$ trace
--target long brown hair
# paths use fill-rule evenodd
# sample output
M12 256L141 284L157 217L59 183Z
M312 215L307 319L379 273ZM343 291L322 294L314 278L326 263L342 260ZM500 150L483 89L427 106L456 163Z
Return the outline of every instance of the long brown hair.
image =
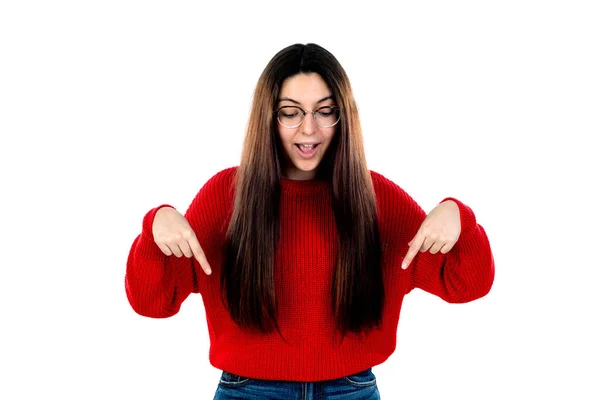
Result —
M345 335L347 331L359 332L377 326L381 323L385 297L381 264L381 248L374 190L364 154L362 134L358 113L348 77L339 62L330 52L318 45L310 43L291 45L278 52L270 61L259 78L255 91L240 164L237 170L236 191L233 213L226 237L221 283L224 304L226 299L231 317L241 327L258 329L266 333L277 327L277 306L274 283L274 261L280 226L279 214L280 182L285 160L277 130L273 111L284 80L299 73L318 73L332 92L335 101L342 111L336 134L318 169L317 178L330 180L332 189L332 202L338 234L338 252L332 288L332 309L340 332Z

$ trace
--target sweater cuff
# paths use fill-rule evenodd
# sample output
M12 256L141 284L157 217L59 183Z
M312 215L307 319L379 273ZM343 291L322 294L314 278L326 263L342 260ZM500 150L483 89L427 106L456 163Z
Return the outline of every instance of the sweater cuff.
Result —
M164 204L150 210L143 218L141 240L141 248L138 250L143 257L151 260L156 259L163 259L165 255L154 241L152 230L154 219L157 212L160 208L167 207L176 208L168 204Z
M439 202L443 203L444 201L451 200L455 202L458 206L460 214L461 228L461 236L472 231L476 228L477 224L475 215L471 208L467 206L463 203L455 198L451 197L448 197Z

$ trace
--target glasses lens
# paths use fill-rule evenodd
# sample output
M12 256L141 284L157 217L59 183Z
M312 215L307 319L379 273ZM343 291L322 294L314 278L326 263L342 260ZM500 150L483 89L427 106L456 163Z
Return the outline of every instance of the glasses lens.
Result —
M303 112L299 108L292 106L283 107L278 111L277 116L278 119L281 124L286 127L295 127L301 124L304 116Z
M340 113L338 108L332 107L326 106L328 107L323 107L316 111L315 118L316 118L316 122L319 126L324 127L330 127L336 124L340 119Z

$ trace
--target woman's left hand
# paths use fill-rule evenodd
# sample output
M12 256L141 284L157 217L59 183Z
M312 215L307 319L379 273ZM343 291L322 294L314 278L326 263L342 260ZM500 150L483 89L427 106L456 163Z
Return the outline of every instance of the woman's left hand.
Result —
M424 252L428 250L434 255L439 251L444 254L450 251L457 241L461 231L460 212L457 204L451 200L446 200L438 205L429 213L414 237L408 244L410 246L402 264L402 268L406 269L419 251Z

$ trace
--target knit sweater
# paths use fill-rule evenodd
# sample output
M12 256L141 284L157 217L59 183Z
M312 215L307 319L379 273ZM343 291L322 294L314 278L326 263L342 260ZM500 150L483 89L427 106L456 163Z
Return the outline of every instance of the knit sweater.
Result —
M165 318L177 314L182 303L192 292L201 294L205 309L210 341L209 361L215 368L250 378L308 382L335 379L381 364L394 352L400 312L404 296L417 287L451 303L464 303L480 298L489 292L494 278L494 261L486 231L477 222L472 210L455 198L444 198L456 202L460 211L461 233L454 247L447 254L418 252L406 270L401 269L401 263L409 248L408 243L415 235L426 216L424 210L400 187L380 174L371 171L376 200L382 250L382 263L385 297L382 326L366 334L348 333L341 343L332 340L336 333L333 313L331 309L331 289L337 249L336 227L331 201L331 183L323 181L301 181L282 178L280 209L281 232L275 262L276 297L278 304L278 323L286 344L275 330L268 334L241 329L233 322L220 297L221 250L233 205L236 166L218 172L203 185L184 215L195 233L212 269L212 275L206 275L194 258L165 256L153 240L152 223L158 209L171 205L163 204L149 211L143 218L142 231L134 240L128 257L125 278L126 295L133 310L144 317Z

